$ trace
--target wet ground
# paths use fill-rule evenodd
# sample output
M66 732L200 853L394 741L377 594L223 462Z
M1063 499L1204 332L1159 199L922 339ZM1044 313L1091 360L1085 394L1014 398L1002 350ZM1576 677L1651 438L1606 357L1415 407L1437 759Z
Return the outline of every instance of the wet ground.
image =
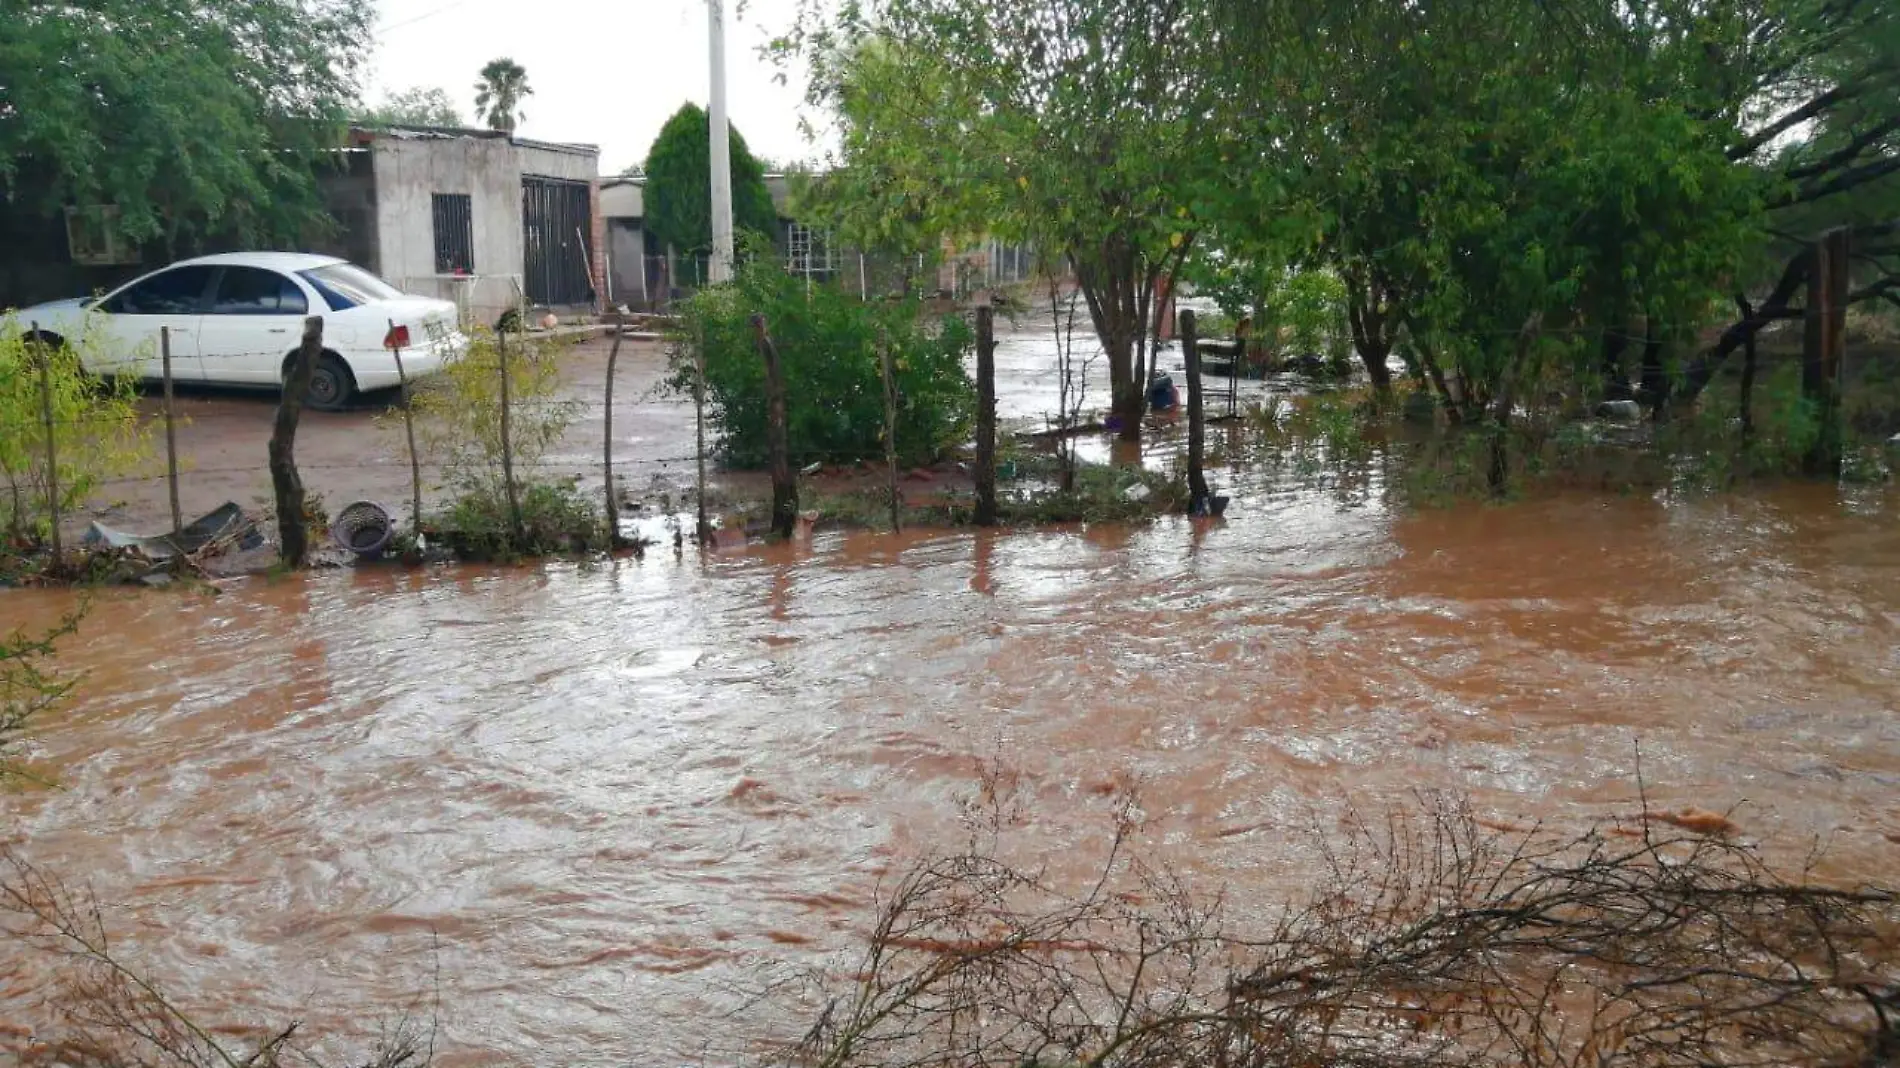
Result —
M1819 487L1695 501L1581 495L1413 514L1226 471L1228 520L1012 533L821 533L812 544L502 569L366 570L235 582L224 595L103 593L62 661L87 675L76 705L40 724L32 768L62 785L0 798L6 830L36 861L92 885L128 953L222 1023L306 1020L307 1030L360 1037L439 988L443 1059L450 1064L663 1064L727 1056L801 1006L724 1016L786 967L836 963L860 944L879 886L917 855L962 841L956 806L991 761L1021 775L1030 804L1012 847L1079 881L1106 833L1112 787L1139 782L1145 819L1136 844L1245 916L1300 893L1313 881L1315 840L1351 806L1376 810L1438 788L1468 794L1488 819L1576 827L1638 808L1638 763L1652 806L1731 809L1744 834L1790 861L1823 844L1823 878L1891 880L1900 852L1900 510L1891 493L1845 498ZM46 973L39 963L0 949L0 1047L26 1042ZM679 410L631 400L625 433L654 442L638 462L665 472ZM45 624L74 604L65 593L0 592L7 625ZM366 493L404 484L394 458L348 475ZM314 420L339 452L365 415ZM236 442L251 426L236 414L193 431ZM654 375L658 355L638 349L627 376Z

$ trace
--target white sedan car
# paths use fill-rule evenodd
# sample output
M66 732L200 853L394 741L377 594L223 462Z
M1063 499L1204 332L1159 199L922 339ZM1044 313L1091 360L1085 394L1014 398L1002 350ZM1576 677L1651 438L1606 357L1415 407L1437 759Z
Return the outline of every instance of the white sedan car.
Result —
M448 301L404 294L370 272L338 258L311 254L262 252L221 254L186 260L138 278L101 297L52 302L21 310L16 317L23 327L36 322L42 338L52 344L71 343L88 371L105 376L161 377L160 328L169 328L173 381L274 389L281 388L290 358L300 344L305 316L323 317L323 349L304 402L317 409L339 409L357 392L394 387L399 381L395 358L383 345L392 325L406 327L411 345L402 351L403 371L412 378L427 375L467 350L467 338L459 331L456 305Z

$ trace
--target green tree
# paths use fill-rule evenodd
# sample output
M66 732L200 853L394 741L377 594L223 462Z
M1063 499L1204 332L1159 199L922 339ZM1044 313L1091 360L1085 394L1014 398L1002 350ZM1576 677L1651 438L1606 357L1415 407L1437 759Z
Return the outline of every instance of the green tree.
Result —
M525 68L507 57L490 60L481 70L476 85L475 107L479 118L492 129L512 133L523 118L522 102L534 92L528 83Z
M365 111L359 120L367 125L376 126L412 125L417 126L458 127L463 125L462 117L447 93L439 88L415 87L385 96L380 104Z
M162 240L173 246L196 234L230 235L247 242L294 245L328 218L316 193L313 167L326 158L357 94L357 75L368 47L369 0L208 0L190 5L113 0L74 4L16 0L7 4L0 41L0 196L12 211L52 215L68 205L113 205L112 222L128 241Z
M926 463L967 438L975 410L974 388L963 366L974 341L972 328L958 315L927 324L916 300L867 304L832 287L811 287L786 271L774 256L746 256L731 285L704 289L685 304L671 386L689 396L695 383L694 346L703 347L708 398L727 462L744 467L762 466L767 456L765 378L750 317L765 316L787 381L788 438L793 462L849 463L883 456L884 400L879 346L890 345L898 394L896 446L901 463Z
M1199 232L1198 199L1221 178L1208 151L1212 83L1200 49L1211 38L1207 3L1193 0L1032 0L1000 6L985 0L876 0L842 6L836 15L811 14L781 48L805 56L812 70L810 96L841 115L844 166L873 175L870 190L943 197L923 210L931 226L985 232L1028 243L1067 260L1080 284L1092 324L1106 352L1113 385L1112 405L1125 437L1137 437L1144 406L1157 281L1177 271Z
M662 246L687 254L703 254L711 249L710 120L704 109L688 102L671 117L654 140L644 164L646 228ZM763 171L736 127L730 127L730 165L735 241L748 231L772 240L777 238L778 218Z

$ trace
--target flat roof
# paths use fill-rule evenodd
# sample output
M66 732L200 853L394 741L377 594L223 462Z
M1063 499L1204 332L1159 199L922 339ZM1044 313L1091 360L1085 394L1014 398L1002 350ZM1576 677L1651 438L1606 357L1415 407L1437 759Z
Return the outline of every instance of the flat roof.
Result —
M582 156L599 157L599 148L595 144L548 142L517 137L507 132L484 128L464 127L447 127L395 124L384 126L359 125L351 126L352 133L367 139L382 137L399 140L505 139L515 146Z

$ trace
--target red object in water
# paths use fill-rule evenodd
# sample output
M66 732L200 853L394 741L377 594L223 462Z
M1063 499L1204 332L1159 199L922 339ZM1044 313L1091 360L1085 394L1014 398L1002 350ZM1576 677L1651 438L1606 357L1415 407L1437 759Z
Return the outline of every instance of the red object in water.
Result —
M390 350L410 348L410 335L407 325L396 325L392 324L383 341L383 347Z

